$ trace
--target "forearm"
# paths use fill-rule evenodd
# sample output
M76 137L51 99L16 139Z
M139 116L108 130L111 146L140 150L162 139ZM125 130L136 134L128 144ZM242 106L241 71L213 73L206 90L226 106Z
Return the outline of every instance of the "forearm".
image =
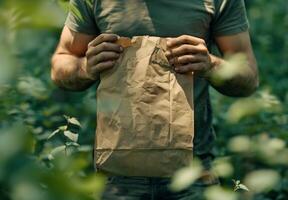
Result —
M87 74L83 71L83 67L86 63L86 58L84 57L77 57L73 55L67 54L55 54L52 59L52 63L51 78L56 85L63 89L75 91L82 91L90 87L95 81L91 79L88 78Z
M258 86L258 76L257 67L256 61L252 58L247 58L242 54L237 54L229 58L222 59L218 57L212 55L210 56L213 67L207 75L207 78L213 88L214 87L217 91L223 94L228 96L237 97L245 97L251 95L255 91Z

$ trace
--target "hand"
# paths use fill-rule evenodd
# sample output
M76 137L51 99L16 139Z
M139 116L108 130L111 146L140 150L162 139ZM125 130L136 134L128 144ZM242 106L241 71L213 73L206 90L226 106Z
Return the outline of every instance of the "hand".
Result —
M112 68L115 64L117 59L119 58L120 54L123 50L123 48L119 45L115 43L118 39L120 37L114 34L101 34L98 36L92 41L88 44L88 49L86 53L86 63L84 71L86 71L87 76L92 79L94 80L98 79L99 73L105 70Z
M167 45L169 51L166 52L166 56L170 63L170 64L174 66L176 72L181 73L194 72L196 75L204 77L210 70L212 68L211 57L205 43L203 39L187 35L183 35L176 38L168 38Z

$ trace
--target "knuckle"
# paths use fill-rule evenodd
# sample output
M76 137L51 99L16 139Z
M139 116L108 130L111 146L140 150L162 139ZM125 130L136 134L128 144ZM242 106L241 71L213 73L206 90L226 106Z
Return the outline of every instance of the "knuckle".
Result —
M190 50L190 46L188 45L183 45L183 49L182 47L183 52L189 52Z
M88 49L85 54L85 55L88 59L91 55L91 53L89 49Z
M108 64L109 62L108 66L113 67L115 65L115 61L109 61Z
M87 46L88 46L88 48L92 46L93 41L90 41Z
M94 55L93 54L92 48L89 48L86 52L85 56L87 57L85 58L90 58Z
M109 46L107 42L103 42L101 45L101 48L104 50L108 49Z
M184 40L188 40L189 39L189 35L186 34L182 36L183 41Z
M193 64L188 64L186 67L187 70L193 70Z
M103 70L111 68L114 66L114 62L113 61L110 61L103 63L99 66L101 66L101 70Z
M191 55L190 55L186 57L186 61L189 62L193 62L193 58L195 58Z
M115 52L112 53L112 54L114 58L118 58L119 56L119 54Z
M100 34L97 38L101 41L104 39L106 34L102 34L104 33Z
M206 43L204 39L200 38L199 37L199 42L200 44L204 44L205 46Z
M208 51L206 45L205 45L201 43L198 45L199 52L200 51L204 53L207 53Z
M204 67L206 67L204 63L200 63L199 66L199 70L202 70L206 68Z
M98 54L97 59L99 61L101 61L105 59L105 55L103 53L99 53L101 54Z
M183 56L180 60L179 58L179 62L186 63L190 61L188 57L189 56Z
M95 73L100 72L103 70L103 65L100 63L96 65L95 68Z

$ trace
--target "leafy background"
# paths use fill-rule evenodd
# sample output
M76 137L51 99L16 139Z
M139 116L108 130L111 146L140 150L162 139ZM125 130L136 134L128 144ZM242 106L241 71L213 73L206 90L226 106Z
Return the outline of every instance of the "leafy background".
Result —
M86 91L76 93L60 90L50 81L50 58L57 45L67 10L67 1L61 0L0 0L0 123L0 199L26 200L75 199L98 199L104 187L105 177L94 173L91 153L95 128L95 122L96 106L95 97L96 85ZM284 0L247 0L246 3L253 46L258 62L261 80L258 92L251 97L239 99L224 97L211 89L215 117L214 124L218 139L215 151L218 157L212 169L220 176L222 185L211 187L206 190L205 195L208 200L230 200L243 199L272 200L283 200L288 198L288 151L287 147L288 135L288 57L288 3ZM196 162L176 173L171 186L173 190L180 190L192 183L200 175L201 167L199 163Z

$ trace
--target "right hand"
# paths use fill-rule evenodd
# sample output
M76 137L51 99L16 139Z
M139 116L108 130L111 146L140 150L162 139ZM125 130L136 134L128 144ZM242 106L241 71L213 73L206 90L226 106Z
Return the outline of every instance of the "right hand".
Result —
M92 41L88 44L88 48L86 54L86 65L84 70L86 71L88 77L94 80L97 80L99 76L99 73L103 71L111 68L115 65L116 61L120 56L120 55L123 51L123 47L122 47L118 44L114 43L118 40L119 36L115 34L111 34L103 33L98 36Z

